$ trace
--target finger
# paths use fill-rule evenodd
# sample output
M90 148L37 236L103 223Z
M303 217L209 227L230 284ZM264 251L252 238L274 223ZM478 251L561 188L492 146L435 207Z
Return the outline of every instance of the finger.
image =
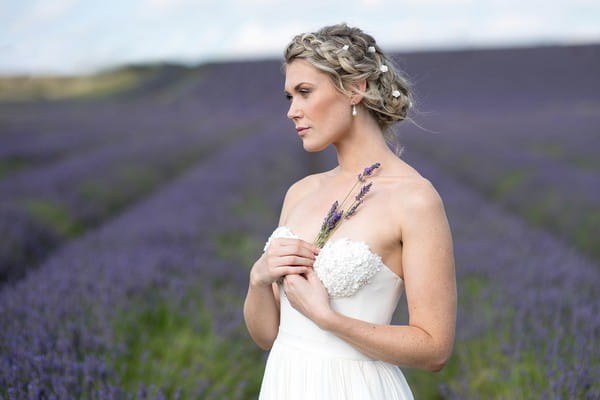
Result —
M304 258L312 260L316 260L316 254L309 248L297 245L289 245L280 248L276 250L276 254L280 256L295 256Z
M311 255L313 256L319 253L320 249L319 247L311 243L305 241L301 239L285 238L279 238L283 240L278 242L280 248L284 248L287 250L291 250L291 253L299 255Z
M278 259L277 263L281 266L308 266L312 267L314 263L314 259L296 256L283 256Z
M287 267L282 267L278 268L278 273L282 275L280 276L294 275L298 275L303 274L308 272L312 269L311 268L298 266L297 267L293 266L289 266ZM284 279L284 284L285 282L285 277Z
M304 248L300 248L295 245L281 246L281 245L273 248L268 251L268 256L273 257L283 257L292 256L301 257L314 260L316 255L309 250Z
M302 247L308 249L311 253L316 254L318 254L319 253L321 249L316 245L312 243L299 239L298 240Z

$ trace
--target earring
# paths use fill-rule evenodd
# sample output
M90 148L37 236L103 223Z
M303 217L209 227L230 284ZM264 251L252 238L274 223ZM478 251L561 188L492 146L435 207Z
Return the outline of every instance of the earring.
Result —
M356 106L355 104L352 104L352 116L356 116L357 115Z

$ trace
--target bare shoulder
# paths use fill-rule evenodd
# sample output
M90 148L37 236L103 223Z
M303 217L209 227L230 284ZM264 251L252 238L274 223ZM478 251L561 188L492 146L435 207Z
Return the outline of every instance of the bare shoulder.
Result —
M292 198L297 197L302 197L311 191L317 188L322 177L323 173L315 173L307 176L297 181L290 186L288 190L286 195Z
M400 231L400 235L403 241L407 238L407 234L415 229L431 229L436 225L443 225L447 224L447 219L442 198L432 183L424 177L418 174L403 177L394 184L389 197L389 210L396 218Z
M443 206L441 197L431 181L421 176L413 176L405 178L397 184L396 188L393 192L395 202L401 211L406 212L422 211L433 210Z
M309 175L297 181L290 186L287 191L283 203L279 224L282 225L287 219L287 215L291 209L306 196L317 188L322 177L322 173L318 173Z

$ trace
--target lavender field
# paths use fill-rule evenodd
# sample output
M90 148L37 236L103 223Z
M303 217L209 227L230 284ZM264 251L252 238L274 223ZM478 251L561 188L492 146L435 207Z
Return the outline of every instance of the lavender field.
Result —
M69 96L44 92L45 82L23 88L13 102L4 92L0 109L0 399L130 399L165 398L251 399L257 396L266 355L253 344L243 325L242 308L250 268L276 224L285 189L302 176L334 166L334 153L306 154L288 120L279 61L203 65L195 68L164 65L129 68L135 83L108 91L94 90ZM435 184L444 199L454 236L459 296L457 339L451 361L439 374L403 369L417 399L600 399L600 294L600 163L596 154L600 144L600 45L588 46L398 54L397 61L414 82L419 108L397 128L405 159ZM407 322L406 303L402 298L395 316L396 323Z

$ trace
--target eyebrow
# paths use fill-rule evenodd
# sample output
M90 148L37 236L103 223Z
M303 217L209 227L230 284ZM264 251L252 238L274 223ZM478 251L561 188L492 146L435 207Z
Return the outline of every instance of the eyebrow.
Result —
M297 84L296 84L293 89L293 91L297 91L300 86L304 84L311 84L308 82L301 82ZM284 93L285 95L289 95L289 92L286 90L284 90Z

